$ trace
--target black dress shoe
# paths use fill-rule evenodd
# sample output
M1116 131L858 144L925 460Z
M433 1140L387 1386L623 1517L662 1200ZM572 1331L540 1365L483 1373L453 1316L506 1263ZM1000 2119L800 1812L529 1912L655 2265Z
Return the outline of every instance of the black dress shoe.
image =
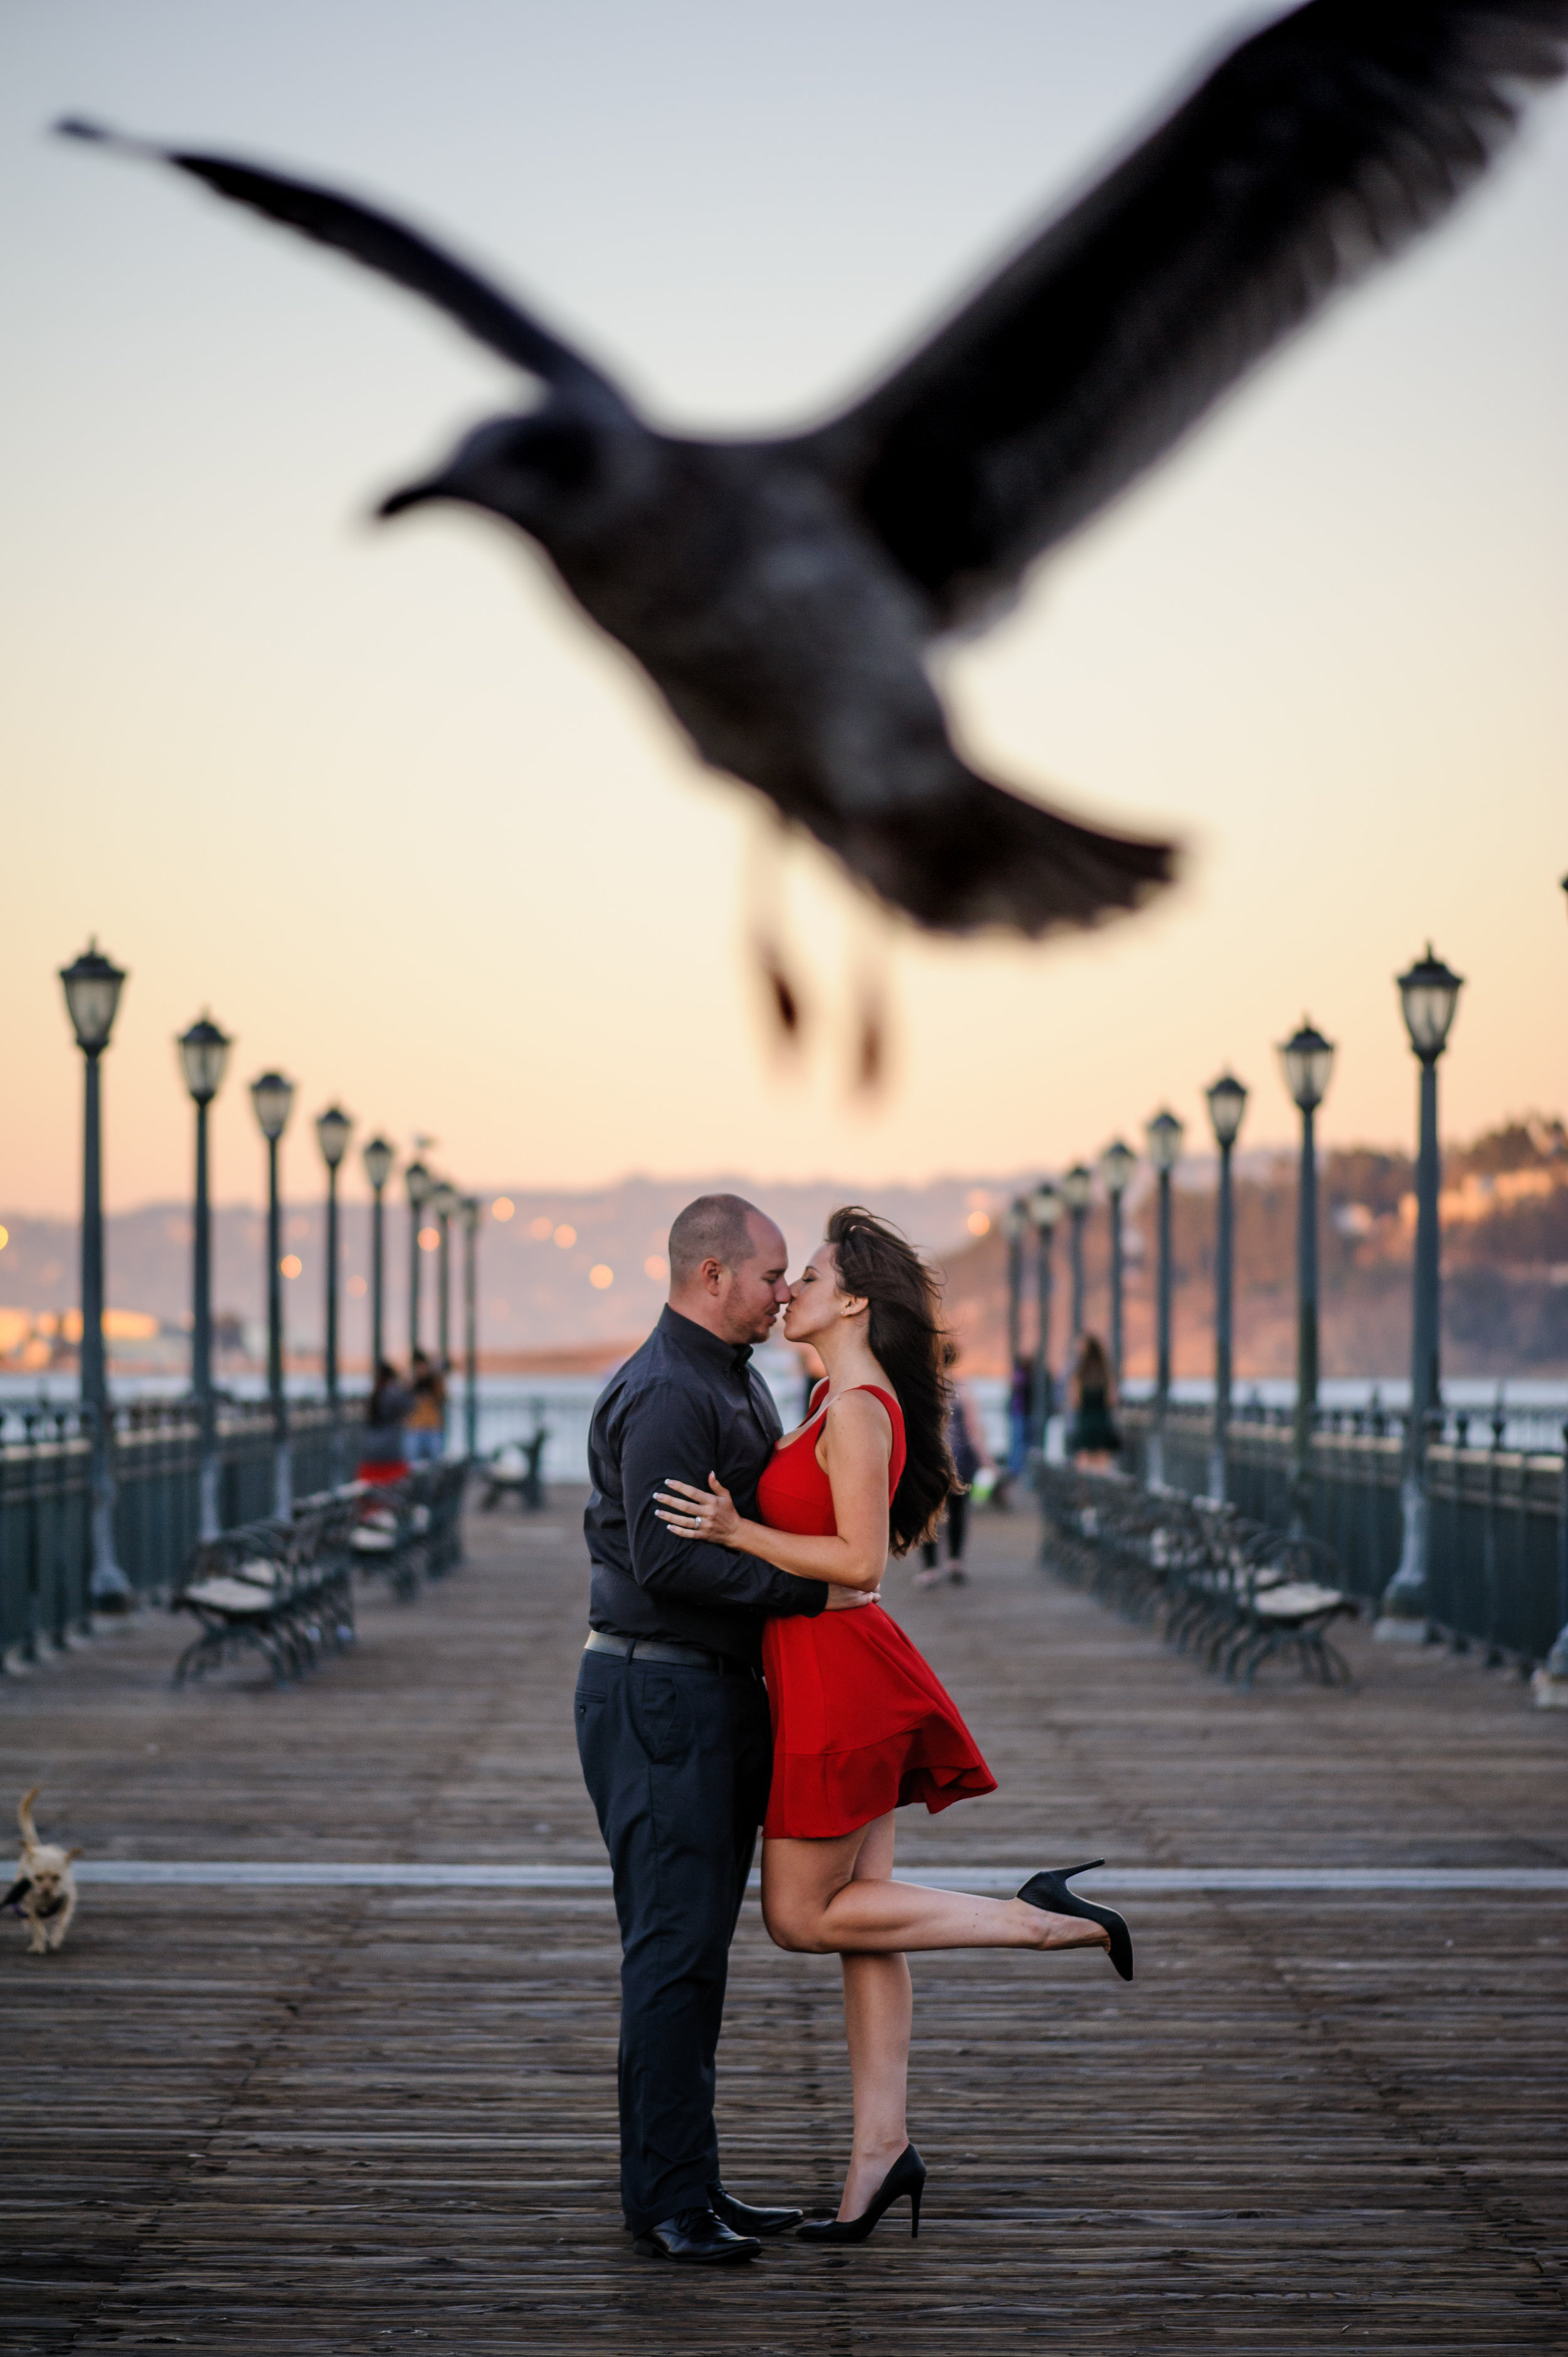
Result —
M757 2207L739 2201L718 2184L708 2187L709 2201L714 2215L737 2234L768 2237L784 2233L800 2224L804 2212L798 2208L779 2207Z
M720 2265L752 2259L760 2255L762 2243L754 2236L736 2234L707 2207L689 2207L635 2238L633 2246L638 2255L692 2265Z

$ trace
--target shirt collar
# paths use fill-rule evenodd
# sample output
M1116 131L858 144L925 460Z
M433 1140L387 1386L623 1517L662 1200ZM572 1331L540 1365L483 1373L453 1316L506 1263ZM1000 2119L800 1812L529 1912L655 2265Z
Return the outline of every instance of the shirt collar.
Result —
M731 1345L667 1304L660 1315L658 1329L690 1355L726 1372L744 1375L752 1356L751 1346Z

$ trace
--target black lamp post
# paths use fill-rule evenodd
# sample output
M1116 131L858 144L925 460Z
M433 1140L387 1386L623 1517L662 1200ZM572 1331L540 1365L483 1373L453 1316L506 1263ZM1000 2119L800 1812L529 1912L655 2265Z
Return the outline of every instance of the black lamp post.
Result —
M203 1540L216 1536L220 1528L215 1401L212 1379L211 1254L208 1113L220 1086L231 1042L205 1013L177 1041L187 1087L196 1107L195 1206L193 1250L191 1383L199 1421L199 1534Z
M1326 1092L1336 1049L1305 1017L1299 1030L1279 1049L1288 1090L1302 1116L1298 1187L1297 1252L1298 1332L1290 1525L1293 1535L1305 1534L1311 1516L1312 1447L1318 1384L1318 1232L1315 1114Z
M420 1234L424 1208L436 1182L424 1164L417 1160L406 1167L404 1179L410 1208L411 1233L409 1328L411 1358L421 1348L421 1261Z
M1007 1339L1008 1348L1009 1470L1015 1475L1022 1470L1026 1440L1026 1420L1018 1406L1018 1393L1021 1363L1021 1311L1024 1243L1029 1225L1026 1205L1021 1197L1010 1205L1003 1222L1007 1243Z
M1124 1272L1122 1220L1122 1200L1136 1166L1136 1155L1119 1138L1104 1148L1100 1157L1101 1175L1107 1190L1111 1229L1110 1304L1111 1309L1110 1353L1113 1380L1119 1396L1122 1372L1123 1348L1123 1290Z
M435 1187L430 1200L430 1208L435 1218L439 1240L437 1254L437 1333L436 1361L443 1378L443 1396L445 1402L446 1380L451 1368L450 1334L450 1227L453 1215L461 1211L462 1196L449 1181L442 1180ZM447 1409L443 1405L443 1454L446 1450Z
M274 1436L274 1515L285 1520L292 1512L292 1477L283 1361L283 1313L278 1146L289 1118L295 1084L274 1070L263 1074L250 1084L254 1112L268 1148L268 1394Z
M467 1197L461 1205L464 1239L465 1372L465 1456L470 1463L477 1458L478 1397L477 1240L482 1216L478 1200Z
M1065 1209L1060 1192L1050 1181L1044 1181L1027 1199L1028 1215L1036 1237L1036 1329L1031 1447L1045 1457L1054 1401L1049 1351L1053 1286L1052 1248L1055 1230Z
M371 1375L373 1387L384 1356L384 1216L383 1193L395 1160L394 1149L386 1139L377 1135L362 1148L362 1163L372 1191L371 1241Z
M335 1104L317 1116L316 1126L318 1146L328 1172L324 1343L323 1364L325 1392L332 1419L332 1467L334 1482L342 1479L339 1377L339 1260L338 1174L352 1134L352 1119Z
M1424 958L1397 978L1403 1016L1412 1049L1420 1062L1416 1232L1414 1255L1411 1397L1402 1492L1403 1530L1401 1563L1385 1590L1375 1631L1386 1638L1423 1637L1428 1607L1428 1511L1425 1473L1429 1425L1440 1407L1440 1166L1436 1068L1453 1024L1463 980L1434 956L1429 942Z
M1181 1155L1185 1125L1167 1109L1162 1109L1144 1127L1149 1159L1157 1175L1158 1189L1155 1403L1151 1450L1150 1479L1152 1486L1163 1486L1165 1479L1164 1448L1171 1380L1172 1272L1172 1175Z
M1563 1456L1561 1478L1564 1488L1563 1511L1560 1512L1558 1535L1558 1603L1559 1632L1544 1665L1536 1673L1533 1684L1537 1705L1545 1707L1568 1707L1568 1421L1563 1430ZM1560 879L1563 892L1568 895L1568 875Z
M98 951L95 937L82 954L59 974L75 1037L85 1064L81 1282L80 1397L90 1422L92 1554L90 1590L91 1603L106 1609L123 1609L129 1603L132 1587L115 1557L113 1534L114 1487L112 1433L103 1337L104 1278L99 1058L108 1045L125 974Z
M1228 1491L1228 1436L1232 1388L1234 1232L1232 1151L1245 1112L1249 1091L1228 1071L1208 1088L1207 1097L1213 1131L1219 1153L1215 1271L1215 1384L1208 1486L1210 1497L1223 1502Z
M1060 1193L1070 1216L1071 1340L1075 1348L1083 1332L1084 1297L1083 1230L1092 1196L1094 1176L1085 1164L1079 1163L1068 1170L1061 1180Z

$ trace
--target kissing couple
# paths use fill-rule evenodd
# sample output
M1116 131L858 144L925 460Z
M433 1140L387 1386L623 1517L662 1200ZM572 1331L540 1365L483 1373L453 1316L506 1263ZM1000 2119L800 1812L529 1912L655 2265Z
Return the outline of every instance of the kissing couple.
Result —
M1070 1868L1035 1874L1011 1900L923 1888L893 1879L895 1810L919 1801L933 1813L996 1782L937 1676L878 1598L886 1561L924 1539L958 1482L948 1446L947 1349L933 1278L901 1234L865 1209L843 1207L792 1286L782 1231L743 1198L714 1193L687 1205L670 1232L670 1300L652 1333L601 1394L590 1428L590 1626L575 1697L579 1757L610 1857L623 1953L618 2078L622 2208L638 2253L696 2266L746 2261L780 2233L824 2244L865 2241L890 2204L908 2195L916 2233L927 2169L908 2135L905 2104L913 2008L908 1951L1101 1946L1130 1980L1132 1946L1122 1918L1069 1891ZM841 1956L854 2104L854 2138L836 2220L746 2203L723 2183L714 2117L715 2062L731 1943L761 1827L763 1920L780 1948ZM814 1349L826 1371L799 1429L785 1436L770 1394L748 1362L783 1308L785 1339Z

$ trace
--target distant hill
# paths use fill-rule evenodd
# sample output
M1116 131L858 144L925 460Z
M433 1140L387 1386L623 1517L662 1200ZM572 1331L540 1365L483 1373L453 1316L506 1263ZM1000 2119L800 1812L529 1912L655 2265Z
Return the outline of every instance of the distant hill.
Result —
M780 1221L797 1263L820 1235L827 1211L845 1200L868 1200L924 1250L940 1255L1000 1210L1024 1182L1020 1178L949 1177L921 1187L867 1188L844 1179L777 1185L736 1178L661 1180L634 1176L600 1190L488 1191L479 1243L480 1350L499 1365L543 1355L557 1366L615 1356L650 1328L666 1294L663 1257L672 1218L699 1191L727 1188L758 1201ZM152 1323L153 1333L113 1343L118 1363L183 1364L190 1291L190 1213L185 1205L158 1204L113 1216L106 1222L107 1297L123 1318ZM78 1239L74 1222L3 1215L10 1235L0 1260L0 1362L15 1365L18 1349L36 1363L49 1353L38 1328L77 1304ZM265 1218L252 1208L225 1207L214 1211L214 1305L251 1358L259 1354L264 1313ZM286 1206L284 1248L301 1266L285 1286L285 1318L291 1351L319 1351L323 1327L325 1208L318 1202ZM369 1355L368 1298L370 1215L357 1201L342 1211L343 1349L352 1361ZM388 1336L397 1351L406 1349L410 1216L395 1179L386 1197ZM434 1255L423 1259L424 1332L432 1332L435 1286ZM454 1238L453 1338L461 1336L461 1253Z
M1449 1374L1568 1374L1568 1139L1560 1122L1532 1118L1490 1133L1445 1155L1440 1211L1444 1234L1444 1364ZM1392 1150L1360 1148L1327 1153L1320 1168L1322 1372L1331 1376L1402 1376L1408 1373L1414 1203L1412 1159ZM1241 1378L1294 1374L1296 1172L1293 1157L1249 1157L1237 1177L1236 1361ZM1173 1200L1173 1360L1176 1376L1209 1376L1213 1370L1214 1160L1179 1170ZM998 1232L946 1259L949 1311L972 1372L1002 1372L1005 1362L1006 1250ZM1155 1200L1146 1172L1127 1199L1126 1372L1144 1378L1154 1375ZM1110 1221L1102 1203L1090 1213L1085 1233L1087 1324L1103 1335L1109 1325ZM1057 1364L1067 1349L1069 1262L1066 1233L1058 1229L1055 1250ZM1025 1290L1033 1303L1032 1260Z
M666 1234L676 1211L704 1188L729 1188L760 1202L779 1219L797 1265L835 1204L860 1199L895 1221L945 1271L950 1315L972 1372L1004 1369L1006 1274L1000 1215L1026 1178L948 1177L925 1186L866 1188L843 1179L779 1186L738 1178L665 1181L635 1176L596 1191L524 1190L486 1195L479 1262L480 1350L494 1368L590 1369L621 1355L648 1331L664 1297ZM1568 1139L1561 1122L1531 1117L1447 1150L1444 1178L1445 1367L1457 1373L1568 1372ZM1369 1146L1326 1154L1321 1172L1324 1372L1394 1376L1407 1372L1414 1200L1409 1155ZM1240 1376L1288 1375L1294 1370L1294 1160L1262 1151L1237 1157L1237 1357ZM119 1314L111 1345L118 1365L183 1367L189 1293L190 1218L184 1206L155 1205L108 1222L108 1299ZM39 1330L76 1304L77 1233L70 1223L15 1216L0 1267L0 1364L40 1364L61 1341ZM1175 1190L1175 1361L1179 1375L1212 1372L1213 1157L1183 1163ZM265 1223L254 1210L227 1207L214 1214L215 1299L233 1361L261 1353ZM301 1269L285 1288L290 1349L304 1361L321 1348L324 1214L320 1204L290 1205L284 1243ZM1128 1370L1153 1373L1154 1189L1143 1170L1125 1202ZM352 1364L368 1354L369 1214L356 1202L343 1213L344 1354ZM394 1350L406 1349L410 1223L406 1202L388 1198L388 1333ZM1089 1323L1102 1331L1108 1321L1109 1219L1099 1202L1085 1229ZM1058 1230L1056 1254L1058 1361L1066 1346L1068 1245ZM422 1259L425 1336L434 1329L435 1265ZM454 1258L451 1333L461 1345L460 1257Z

